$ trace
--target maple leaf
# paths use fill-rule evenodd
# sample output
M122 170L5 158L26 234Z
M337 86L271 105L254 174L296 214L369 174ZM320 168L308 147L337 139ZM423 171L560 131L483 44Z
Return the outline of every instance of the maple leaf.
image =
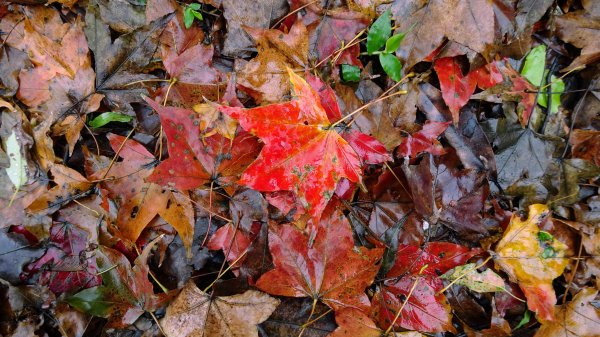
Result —
M315 225L333 194L337 183L342 177L354 182L361 182L361 166L359 156L337 132L330 128L330 122L317 94L303 79L288 69L289 76L297 99L284 103L276 104L245 110L241 108L220 106L220 110L238 120L242 127L260 138L265 144L259 156L246 170L239 183L260 191L271 192L281 190L290 190L296 193L302 206L307 209Z
M550 211L547 206L539 204L529 205L529 214L527 219L521 220L517 215L513 215L506 231L497 246L495 262L507 273L513 282L517 282L528 300L527 304L530 310L536 313L541 320L554 320L554 305L556 301L556 296L552 284L553 280L562 274L569 261L563 256L567 246L554 238L546 238L537 226Z
M256 42L259 53L257 57L248 62L238 73L237 78L239 89L245 91L259 103L272 103L279 102L281 98L289 93L290 87L286 72L286 68L304 68L308 63L308 38L306 28L301 22L297 22L291 28L288 34L284 34L280 30L272 29L261 29L249 27L244 28Z
M570 302L556 307L554 311L554 320L547 322L542 322L540 329L536 332L535 337L592 337L597 336L600 328L600 312L594 303L598 291L593 288L582 288L573 298Z
M236 266L240 266L244 262L246 253L256 236L260 228L255 228L258 226L253 226L254 231L248 232L241 230L232 224L230 223L219 228L211 237L206 246L209 250L222 250L228 262L231 264L235 261ZM232 271L238 276L238 270L237 268Z
M153 173L156 159L145 147L133 140L114 134L107 134L112 149L124 160L91 174L96 179L104 179L102 185L109 192L109 196L115 200L119 206L116 223L123 237L135 242L146 227L158 214L176 229L188 251L188 256L191 256L191 246L193 237L194 221L194 211L190 200L185 194L168 191L156 184L144 181Z
M146 102L159 113L168 144L169 158L161 163L148 178L149 182L154 182L163 186L170 186L182 190L190 190L211 181L215 181L222 187L230 187L237 179L239 175L255 157L260 148L256 139L246 132L239 132L232 141L218 134L202 139L199 127L201 120L195 112L187 109L162 106L147 97Z
M214 297L200 290L193 281L189 281L178 296L168 307L165 316L161 321L161 325L168 336L212 336L235 337L258 337L258 331L256 325L266 320L279 304L278 300L266 294L253 290L248 290L244 293L231 296L224 296Z
M154 294L152 283L148 279L149 268L147 264L147 259L152 248L160 238L159 237L145 247L140 256L136 259L133 267L124 255L112 249L102 246L98 250L96 260L99 268L102 272L102 285L86 289L66 298L69 304L79 310L95 316L109 318L109 327L125 327L136 321L138 317L146 311L152 312L162 306L172 297L173 293Z
M336 312L335 318L338 328L328 335L328 337L423 337L421 333L415 331L403 332L391 332L387 333L381 329L365 314L359 310L351 309L342 309Z
M422 152L428 152L434 155L441 155L445 153L444 149L437 139L437 137L447 129L451 122L445 122L427 121L423 126L422 130L408 136L400 145L397 150L398 157L413 157Z
M469 258L480 253L480 249L474 249L446 242L433 242L425 245L422 249L416 245L400 245L396 254L395 263L386 275L386 280L373 298L374 311L373 315L382 327L387 328L394 322L394 327L429 332L454 331L454 328L451 323L451 309L444 294L440 293L443 288L443 282L438 276L458 265L464 264ZM396 319L397 313L400 308L404 309Z
M457 124L459 120L459 110L467 103L475 89L476 84L472 77L463 75L460 65L456 57L446 57L438 59L434 62L434 68L438 76L442 93L444 100L450 109L454 123Z
M392 159L384 145L375 138L371 136L355 130L344 129L341 134L342 136L357 153L364 163L369 164L378 164L383 163ZM307 73L306 78L307 82L318 94L320 99L321 105L326 112L328 118L331 122L335 122L341 119L342 115L335 92L329 85L325 83L317 76Z
M382 248L368 249L363 247L355 248L350 225L344 215L335 209L333 202L326 210L316 231L316 237L313 243L309 246L309 237L292 225L284 225L269 229L269 247L276 268L264 274L257 282L256 286L263 291L275 295L295 297L308 297L321 301L335 310L344 307L352 307L366 312L370 306L368 298L364 292L365 288L372 283L379 268L378 264L383 252Z
M48 286L52 292L58 295L74 291L99 285L101 281L100 277L97 273L96 258L85 254L88 248L88 232L77 226L67 222L53 224L50 230L50 244L44 255L39 259L28 265L25 269L24 277L40 272L39 284Z

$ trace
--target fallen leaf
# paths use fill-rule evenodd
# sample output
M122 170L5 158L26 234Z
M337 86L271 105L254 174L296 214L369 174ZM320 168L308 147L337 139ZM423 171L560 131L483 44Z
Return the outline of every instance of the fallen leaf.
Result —
M119 206L116 224L122 237L135 242L142 232L158 214L177 230L190 256L194 224L194 211L190 200L186 194L165 190L161 186L144 181L153 174L156 158L143 146L136 141L114 134L107 135L112 148L123 160L112 164L93 173L91 177L95 179L102 179L102 186L108 191L109 195Z
M306 27L300 22L296 22L287 34L275 29L261 29L246 27L247 32L257 42L258 56L247 63L237 74L237 80L239 88L245 91L256 100L259 104L280 102L283 97L289 94L290 87L286 69L303 69L308 63L308 37Z
M416 331L402 332L392 332L387 333L381 329L365 314L359 310L351 309L343 309L336 312L336 317L335 317L338 328L332 333L327 336L330 337L422 337L423 335Z
M570 71L582 66L586 66L600 59L600 48L597 42L600 38L600 24L597 16L593 16L593 14L583 10L570 12L556 17L556 32L559 38L566 42L570 43L576 47L581 49L581 54L567 67L561 71Z
M99 8L90 3L87 8L85 19L86 26L84 30L90 49L93 53L95 62L96 82L96 92L105 95L105 101L113 111L125 113L135 116L131 103L138 103L143 101L142 95L148 95L148 91L141 85L131 85L131 83L155 78L143 72L145 68L151 61L158 45L160 35L166 25L171 19L173 15L169 14L161 17L128 33L119 36L115 39L112 38L109 26L102 21Z
M189 281L178 296L168 307L165 316L161 321L161 325L166 334L170 336L212 336L235 337L258 337L258 331L256 325L266 320L279 304L279 300L255 290L248 290L244 293L231 296L225 296L213 297L197 288L193 281Z
M218 134L202 139L200 135L200 119L194 111L181 108L165 107L148 98L147 103L158 112L166 136L169 153L169 159L162 161L148 178L148 181L164 186L174 187L181 190L190 190L212 181L231 191L232 186L237 180L242 171L255 159L260 147L257 140L246 132L239 132L232 141Z
M414 157L423 152L427 152L436 155L441 155L445 153L444 149L437 139L447 128L452 122L437 122L427 121L423 126L422 130L408 136L400 145L397 150L397 155L400 157Z
M220 110L238 120L242 127L260 138L265 144L258 158L246 169L239 183L260 191L270 192L281 190L295 191L303 207L308 210L315 226L333 193L339 180L344 177L353 182L359 182L361 178L360 160L357 154L335 130L329 129L330 122L316 92L299 76L288 70L296 99L289 102L248 109L220 106Z
M572 147L572 156L575 158L579 158L584 159L593 163L597 166L600 166L600 131L590 130L574 129L568 141Z
M472 76L464 76L457 58L446 57L435 60L434 64L434 68L438 76L443 97L451 112L454 124L458 124L460 109L467 103L475 89L476 84Z
M475 268L477 264L471 263L456 267L442 275L441 278L451 281L455 281L455 284L464 286L476 292L496 292L505 290L504 285L504 280L490 269L480 272Z
M399 32L408 32L397 54L401 59L407 70L422 60L441 44L445 37L461 44L487 57L490 52L490 47L495 41L495 31L496 17L492 3L484 0L463 1L455 0L450 1L437 0L428 2L421 2L412 11L402 13L394 12L394 19L401 25L397 28Z
M250 55L251 40L244 31L243 26L251 26L258 29L266 29L276 22L287 13L287 1L283 0L263 0L250 3L241 2L234 0L222 0L223 11L223 15L227 23L227 33L223 47L223 54L234 57L246 57Z
M101 278L98 274L98 268L96 264L96 257L92 255L90 247L96 246L90 239L90 233L84 229L71 223L65 222L55 222L50 229L49 245L44 255L37 260L28 265L24 270L24 277L32 277L35 273L40 273L39 284L48 286L50 290L58 296L63 293L71 294L75 291L96 286L101 283Z
M527 298L529 309L537 314L538 318L544 321L550 321L554 319L554 306L556 302L556 296L551 282L562 274L569 261L563 256L567 246L554 238L544 239L541 235L538 225L549 212L548 206L537 204L529 206L529 214L527 220L521 220L518 216L514 215L505 233L496 248L497 257L493 260L507 273L513 282L517 282Z
M598 291L593 288L584 288L575 295L571 301L565 304L557 306L554 311L554 320L547 322L542 322L540 329L536 332L535 337L591 337L598 336L598 332L600 328L600 313L597 307L594 303Z
M324 213L320 223L316 230L316 235L313 243L309 246L309 237L292 225L281 225L270 229L269 238L269 247L276 268L266 273L257 281L256 286L263 291L274 295L294 297L309 297L321 301L335 310L345 307L351 307L367 312L371 304L363 289L372 283L379 267L377 263L380 259L383 252L382 248L368 249L363 247L355 248L349 223L343 214L329 206Z
M416 245L399 245L394 265L386 275L386 279L376 293L373 299L373 316L382 328L387 328L394 322L394 328L401 328L426 332L432 332L453 331L451 309L445 296L440 292L443 288L443 283L439 276L457 265L461 265L474 255L480 253L479 249L474 249L450 243L440 242L433 242L425 245L423 249ZM403 312L397 314L401 307Z
M110 319L108 325L112 327L125 327L135 322L140 315L147 311L152 312L165 304L173 294L154 294L152 283L148 279L149 269L147 263L147 259L157 239L144 248L141 255L137 258L133 267L124 255L112 249L101 246L96 257L97 264L102 273L102 285L86 289L67 298L67 303L81 311L92 315Z

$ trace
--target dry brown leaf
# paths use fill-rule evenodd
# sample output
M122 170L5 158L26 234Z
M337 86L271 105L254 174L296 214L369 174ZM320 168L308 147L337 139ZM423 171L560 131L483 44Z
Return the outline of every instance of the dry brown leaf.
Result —
M575 296L571 302L556 307L553 321L544 323L535 335L535 337L597 337L600 333L600 311L590 302L594 301L598 291L592 288L584 288Z
M249 290L241 294L211 298L211 295L200 290L191 280L185 286L178 296L167 309L165 317L161 321L162 328L169 337L177 336L182 337L210 337L214 336L229 337L259 337L256 325L266 320L279 304L279 300L259 291Z

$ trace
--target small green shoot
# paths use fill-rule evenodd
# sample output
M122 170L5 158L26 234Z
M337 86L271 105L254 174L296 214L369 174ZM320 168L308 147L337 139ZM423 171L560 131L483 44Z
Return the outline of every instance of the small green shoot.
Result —
M203 20L203 15L199 12L201 8L201 4L197 3L191 3L187 5L186 6L184 10L184 24L186 29L188 29L192 26L194 19L201 21Z
M369 30L367 38L367 55L378 55L380 63L384 71L395 81L399 81L402 76L402 65L398 59L394 54L399 47L406 34L406 33L397 34L392 36L391 11L387 10L373 23Z

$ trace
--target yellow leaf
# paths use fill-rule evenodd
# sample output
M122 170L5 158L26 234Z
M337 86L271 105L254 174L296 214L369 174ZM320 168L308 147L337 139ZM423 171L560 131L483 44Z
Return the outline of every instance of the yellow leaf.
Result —
M529 215L526 220L522 220L517 216L513 216L503 237L497 245L495 262L507 273L513 282L518 282L528 301L528 308L537 314L538 318L542 320L553 320L553 312L556 296L551 282L563 273L568 261L564 256L565 251L568 247L545 232L540 233L538 225L550 212L547 206L539 204L529 206Z

